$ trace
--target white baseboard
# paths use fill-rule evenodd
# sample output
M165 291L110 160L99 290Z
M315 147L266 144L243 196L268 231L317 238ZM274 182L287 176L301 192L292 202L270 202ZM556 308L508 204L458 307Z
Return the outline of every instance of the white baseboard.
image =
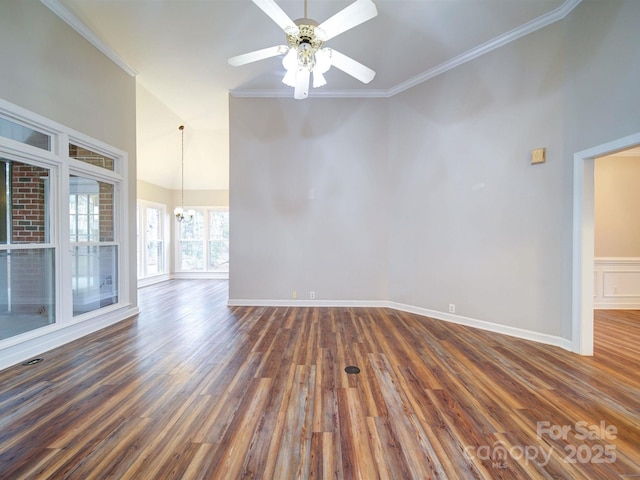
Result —
M143 278L137 280L137 288L141 288L159 283L170 280L172 278L167 274L161 274L163 275L158 275L150 277Z
M536 342L560 347L573 352L573 346L571 340L551 335L515 327L503 325L454 314L427 309L398 303L394 302L390 302L388 306L394 309L410 313L421 315L440 320L502 334Z
M383 301L365 301L343 300L294 300L296 299L284 300L256 299L252 300L246 299L228 299L227 306L262 306L285 307L383 307L387 307L389 302Z
M200 280L205 279L228 280L228 272L178 272L178 273L158 275L137 280L137 287L141 288L174 279L198 279Z
M229 279L229 272L176 272L171 275L171 279Z
M610 303L604 302L600 302L596 305L594 305L594 309L601 310L640 310L640 301L636 303L632 302L624 302L626 303L619 302L614 302Z
M238 299L228 299L228 306L260 306L283 307L356 307L389 308L396 310L424 316L436 319L515 337L536 342L560 347L569 351L573 351L573 346L571 340L551 335L471 318L459 315L437 311L389 301L357 301L305 300L272 300L262 299L258 300Z

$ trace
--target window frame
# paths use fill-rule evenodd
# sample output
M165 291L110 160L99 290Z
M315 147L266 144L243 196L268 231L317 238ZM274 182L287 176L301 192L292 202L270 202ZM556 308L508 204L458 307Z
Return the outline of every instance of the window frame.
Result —
M0 98L0 116L14 122L51 136L50 151L35 147L7 137L0 137L0 156L6 159L49 169L50 173L49 190L49 242L34 244L12 244L10 248L52 248L54 260L55 323L0 340L0 350L14 346L85 321L107 321L119 312L130 309L129 267L130 247L127 242L129 217L127 209L129 180L124 173L128 171L128 154L124 151L4 100ZM69 236L69 175L79 175L114 185L113 233L114 237L112 244L117 245L117 283L118 301L113 304L73 317L71 258L71 242ZM114 171L107 170L68 157L70 142L114 159ZM8 245L1 245L0 249L8 250Z
M229 217L229 207L211 207L207 209L207 219L208 223L206 243L207 255L206 259L207 271L218 273L225 273L228 277L229 269L229 262L227 261L227 270L208 270L211 263L211 259L209 254L210 250L210 242L214 240L211 235L212 231L210 219L211 219L211 212L226 212Z
M224 211L229 212L229 206L184 206L185 211L192 209L203 214L203 235L200 241L203 251L203 261L204 269L200 270L182 270L181 233L180 223L174 218L175 245L174 250L174 273L176 278L209 278L228 279L229 275L229 271L209 270L210 257L209 259L209 246L211 229L209 211Z
M128 217L125 207L126 203L126 190L123 185L125 181L121 173L126 154L111 148L101 142L90 139L76 133L72 135L63 135L63 142L65 157L67 165L64 186L64 193L67 200L64 215L63 227L66 234L62 236L62 245L65 251L71 252L75 246L96 247L115 246L117 253L117 277L116 290L118 294L118 301L113 304L84 313L73 316L73 293L71 289L72 281L72 260L66 262L69 268L64 271L65 276L64 285L70 286L66 292L66 303L71 306L69 324L74 324L93 318L100 313L107 313L120 307L128 302L128 296L123 304L123 294L128 293L125 289L128 282L128 271L124 262L124 253L128 259L127 242L122 239L127 239L125 218ZM73 175L113 185L113 241L72 242L69 234L70 228L69 224L70 218L68 203L70 193L69 180ZM68 156L68 148L69 142L105 155L114 159L114 170L109 170L80 161Z
M167 206L163 204L138 199L137 204L137 218L136 225L137 229L136 246L139 253L136 268L138 285L143 284L151 283L155 280L167 278L169 271L169 259L170 245L168 228L169 224L167 213ZM149 274L146 255L147 235L146 228L141 228L147 224L147 208L152 208L160 210L160 220L161 224L159 228L161 234L163 245L163 251L162 255L163 267L161 272Z
M57 195L60 166L52 163L48 151L24 144L30 150L28 153L5 150L4 145L0 145L0 159L12 161L49 170L49 197L45 201L49 202L47 210L50 216L49 223L48 241L37 243L12 243L8 231L6 243L0 243L0 252L8 252L22 250L53 250L53 285L48 285L47 289L53 289L54 307L53 316L54 322L10 337L0 339L0 348L17 344L27 339L38 337L56 329L56 325L61 323L61 316L63 312L60 299L57 294L59 286L59 270L55 267L60 264L60 249L58 248L59 232L56 221L60 217L56 214L59 203ZM45 155L36 155L42 151ZM4 113L0 109L0 115ZM8 220L11 221L11 215Z
M73 288L69 288L69 293L72 307L71 311L72 319L83 319L90 318L97 312L111 307L120 303L119 297L121 290L122 265L119 260L122 242L117 217L119 199L117 178L110 175L97 175L88 171L81 170L70 166L66 181L67 191L67 211L66 218L68 223L67 234L63 237L69 244L68 251L71 252L77 247L93 248L110 247L115 247L117 258L117 267L116 272L117 280L115 286L118 297L118 301L110 305L91 310L84 313L74 314L73 309ZM70 229L70 213L68 200L71 194L69 187L71 176L83 178L112 185L113 187L113 228L112 240L91 239L84 241L75 241L71 240ZM77 262L77 258L72 255L68 263L70 272L69 273L71 281L66 285L73 287L73 269L75 265L74 260ZM93 167L92 165L83 163L83 165L87 165Z

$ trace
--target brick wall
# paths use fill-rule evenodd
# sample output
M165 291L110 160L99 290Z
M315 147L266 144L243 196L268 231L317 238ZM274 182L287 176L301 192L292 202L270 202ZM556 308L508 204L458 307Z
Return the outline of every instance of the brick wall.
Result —
M76 145L69 144L69 157L74 158L83 162L113 171L114 169L114 161L113 159L92 151L88 150Z
M101 307L113 304L117 302L117 251L115 246L101 247L99 260L100 268L100 294L101 298L100 303ZM100 188L99 187L100 237L101 242L114 241L114 186L110 184L99 182Z
M47 239L46 199L45 184L50 172L44 168L13 162L11 166L11 208L12 222L11 243L17 244L34 243L45 243ZM12 309L14 313L43 314L51 310L53 301L49 296L52 279L52 258L51 250L11 250L11 273Z
M99 226L100 232L99 237L99 241L114 241L114 226L113 209L114 205L113 201L114 193L113 186L110 184L99 182L99 211L100 217ZM73 144L69 144L69 156L86 163L113 171L114 169L114 159Z
M114 241L114 189L113 185L99 181L99 232L99 241L103 242L110 241Z
M48 170L39 167L13 162L12 167L11 197L12 203L12 243L46 243L46 230L45 207L46 203L45 192L45 179L49 177Z

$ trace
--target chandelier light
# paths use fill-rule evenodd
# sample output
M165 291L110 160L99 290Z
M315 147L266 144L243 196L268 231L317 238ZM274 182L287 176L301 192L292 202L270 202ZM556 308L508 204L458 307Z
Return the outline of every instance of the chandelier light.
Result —
M178 222L189 221L193 219L195 212L193 209L189 209L185 214L184 207L184 125L178 127L181 132L181 206L174 208L174 214Z

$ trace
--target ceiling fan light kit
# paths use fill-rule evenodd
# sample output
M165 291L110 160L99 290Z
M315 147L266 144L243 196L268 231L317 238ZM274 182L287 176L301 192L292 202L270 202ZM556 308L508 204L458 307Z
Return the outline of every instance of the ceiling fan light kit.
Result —
M251 0L285 31L287 44L270 47L229 58L228 61L233 67L284 54L282 62L286 72L282 83L294 88L294 98L303 99L308 97L310 80L313 74L312 86L316 88L326 85L325 73L333 66L364 83L368 83L375 77L375 72L369 68L347 56L330 48L322 48L324 42L376 16L377 10L372 0L357 0L321 24L306 17L307 9L305 0L305 17L294 21L272 0Z

